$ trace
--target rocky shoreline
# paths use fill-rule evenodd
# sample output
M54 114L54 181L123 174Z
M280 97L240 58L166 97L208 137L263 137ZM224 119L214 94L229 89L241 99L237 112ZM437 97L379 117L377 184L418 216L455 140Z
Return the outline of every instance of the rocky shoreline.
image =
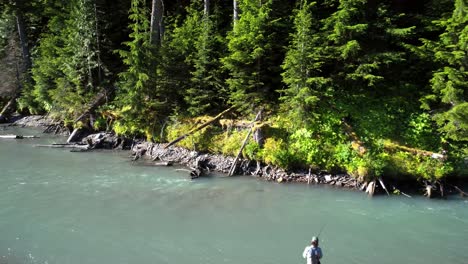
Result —
M111 132L90 133L82 132L72 143L85 147L79 151L87 151L95 149L111 149L130 150L134 160L141 159L147 164L153 166L169 166L175 164L186 166L189 174L192 179L214 172L228 174L235 158L216 154L202 153L175 146L166 148L166 144L154 143L117 136ZM361 181L347 174L338 174L334 175L326 172L296 171L289 171L251 160L241 159L236 167L234 175L246 175L273 182L282 183L294 183L327 185L342 188L364 191L372 195L376 193L396 193L411 197L394 186L402 182L390 182L390 186L386 186L382 179L366 182ZM44 133L52 133L70 136L71 132L60 123L43 116L28 116L16 119L11 125L44 128ZM406 191L420 193L422 188L411 187L400 186ZM445 188L440 182L438 186L426 185L426 192L428 186L436 192ZM447 187L446 194L457 193L464 194L463 190L456 190Z
M155 166L175 163L183 165L194 170L198 169L203 171L203 173L216 172L228 174L235 158L216 154L201 153L196 151L191 151L183 148L171 146L165 149L165 144L145 142L140 142L133 145L132 152L135 157L143 157L153 162ZM274 181L279 183L292 182L315 184L326 184L341 187L358 189L362 187L363 183L361 183L349 175L345 174L333 175L325 173L313 173L304 171L294 172L288 172L283 169L274 167L250 160L242 159L236 169L235 175L248 175L264 179L268 181Z

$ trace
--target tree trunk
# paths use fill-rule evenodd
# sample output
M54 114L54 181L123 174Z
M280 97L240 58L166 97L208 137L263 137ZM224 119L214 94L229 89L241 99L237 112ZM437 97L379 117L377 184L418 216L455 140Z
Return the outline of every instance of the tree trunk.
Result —
M369 182L367 186L366 193L370 196L372 197L374 195L376 183L374 179L373 181Z
M204 0L204 14L205 16L209 16L210 12L210 0Z
M97 54L98 72L98 84L99 86L102 82L103 81L102 76L102 65L101 58L100 53L101 55L100 46L100 39L99 24L98 17L97 6L95 2L94 5L95 20L96 40L96 45L97 49L96 56Z
M151 33L150 38L150 42L155 45L160 45L162 40L162 37L164 33L163 17L164 5L163 0L152 0L152 5L151 20L150 31Z
M164 149L166 149L171 146L184 139L188 136L202 129L212 123L218 120L225 114L229 112L234 109L234 107L230 107L230 108L222 112L207 122L191 130L185 134L172 141L165 146Z
M264 141L264 136L262 128L262 126L257 126L253 131L254 135L253 136L256 143L261 147L263 147ZM262 121L262 116L260 113L260 115L256 121Z
M232 176L234 173L236 168L237 162L243 150L246 145L251 134L255 123L259 118L261 115L262 110L260 110L251 124L251 127L246 137L243 142L241 147L233 163L229 172L228 176Z
M31 61L26 31L25 20L24 22L22 11L20 7L19 6L16 10L16 16L17 28L19 36L21 49L22 51L23 65L22 72L28 72L30 69L32 64ZM16 1L18 6L20 1Z
M93 112L96 108L100 106L106 102L107 94L104 88L95 96L94 100L84 112L78 117L74 120L74 124L75 124L80 121L87 115Z
M239 19L239 13L238 4L237 0L233 0L233 21L235 25L236 23Z

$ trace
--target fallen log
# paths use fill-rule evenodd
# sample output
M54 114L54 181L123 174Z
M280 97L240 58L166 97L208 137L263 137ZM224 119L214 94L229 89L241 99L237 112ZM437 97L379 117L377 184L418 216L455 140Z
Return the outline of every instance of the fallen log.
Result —
M202 174L202 171L199 169L195 168L191 168L189 169L176 169L176 171L184 171L188 172L191 179L199 178Z
M468 193L465 192L458 187L454 185L452 185L459 193L461 197L468 197Z
M172 141L167 144L164 148L165 149L175 144L184 139L190 135L204 128L214 122L218 120L224 115L234 109L234 107L231 107L227 109L219 114L208 121L197 127L191 130L185 134Z
M411 198L413 197L405 193L400 191L401 194L409 198Z
M232 176L234 174L237 164L237 162L241 154L249 139L251 134L252 134L254 123L257 121L261 114L262 110L260 110L257 114L253 121L251 122L251 126L247 135L244 140L240 149L235 159L229 172L228 176Z
M71 134L70 135L68 139L67 138L67 143L69 143L77 141L78 140L75 140L80 129L79 128L75 128Z
M17 98L17 96L13 96L3 108L0 113L0 123L4 123L6 122L11 111L14 107L15 102Z
M380 184L385 191L386 191L387 195L391 195L390 194L385 185L383 181L382 177L379 177L378 179Z
M31 136L15 135L0 135L0 138L3 139L25 139L40 138L37 136Z
M171 161L159 161L161 162L156 162L152 165L157 166L172 166L173 164L173 162Z
M49 145L35 145L35 147L52 148L64 148L79 149L83 149L87 150L91 148L92 147L88 145L74 144L53 144Z
M94 99L94 100L82 114L74 120L74 124L75 124L80 121L87 115L89 114L106 101L107 93L105 89L102 89L96 96Z
M418 155L427 156L432 158L441 160L445 160L447 157L445 152L441 153L437 153L430 151L423 150L421 149L413 148L401 145L398 144L393 142L388 141L384 143L384 148L389 151L401 150L402 151L410 153L414 155Z

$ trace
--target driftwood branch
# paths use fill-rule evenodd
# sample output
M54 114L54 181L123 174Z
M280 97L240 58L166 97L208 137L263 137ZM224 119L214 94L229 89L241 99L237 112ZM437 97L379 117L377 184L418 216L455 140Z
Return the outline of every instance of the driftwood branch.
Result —
M164 147L165 149L179 142L187 137L192 134L204 128L214 122L218 120L225 114L231 111L235 107L229 107L231 108L227 109L211 119L203 124L191 130L185 134L170 142Z
M234 173L236 168L237 162L244 148L247 143L249 138L252 133L253 129L255 123L261 115L262 110L260 110L257 114L253 121L251 122L251 126L247 135L244 140L240 149L233 163L229 172L228 176L232 176Z
M454 185L452 185L460 194L462 197L468 197L468 193L465 192L458 187Z
M87 150L91 148L91 146L89 145L71 144L53 144L49 145L35 145L35 147L52 148L65 148L78 149L82 149Z
M379 177L378 179L380 184L385 191L386 191L387 195L391 195L390 194L385 185L383 181L382 177Z
M438 153L424 150L415 148L413 148L397 144L393 142L387 142L383 145L385 149L390 151L399 150L410 153L414 155L417 155L428 156L432 158L441 160L445 160L447 157L445 153Z
M24 139L39 138L38 136L31 136L15 135L0 135L0 139Z
M15 95L14 97L10 99L6 105L5 105L0 113L0 123L1 123L6 120L9 113L10 113L10 109L13 108L15 101L17 98Z

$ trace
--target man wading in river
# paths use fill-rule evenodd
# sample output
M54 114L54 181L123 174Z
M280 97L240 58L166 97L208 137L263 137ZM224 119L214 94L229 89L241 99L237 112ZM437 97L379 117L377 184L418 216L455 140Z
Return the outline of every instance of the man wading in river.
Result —
M318 246L319 242L318 237L313 237L311 241L311 245L306 247L303 252L303 258L307 259L307 264L320 264L320 259L321 259L323 255L320 247Z

